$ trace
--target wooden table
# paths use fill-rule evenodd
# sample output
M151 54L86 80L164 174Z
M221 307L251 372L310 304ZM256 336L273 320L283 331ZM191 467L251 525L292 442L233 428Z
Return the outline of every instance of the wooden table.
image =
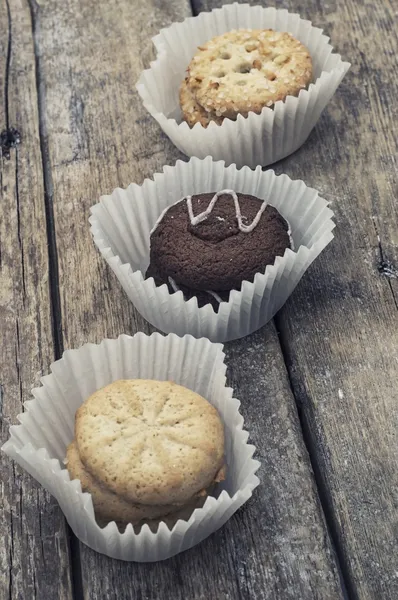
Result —
M398 238L397 177L398 102L396 5L390 0L281 1L276 5L300 13L329 34L337 51L353 66L304 148L275 166L277 172L303 179L331 203L337 219L336 239L314 264L275 321L247 339L227 345L230 382L242 402L242 410L261 463L261 484L251 501L218 532L196 548L163 563L143 565L118 562L92 552L72 535L55 500L9 459L1 454L0 600L143 599L217 600L398 599ZM34 385L64 349L139 330L150 333L151 327L137 314L91 240L87 225L89 208L101 194L134 181L139 183L181 156L144 109L133 85L153 56L151 36L175 20L218 6L222 2L177 0L0 0L0 131L4 130L0 177L0 323L0 401L2 442Z

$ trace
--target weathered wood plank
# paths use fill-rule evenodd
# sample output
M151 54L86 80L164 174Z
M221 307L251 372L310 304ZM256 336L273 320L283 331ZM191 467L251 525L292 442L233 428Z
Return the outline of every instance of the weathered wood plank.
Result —
M0 153L0 311L1 333L0 356L0 394L1 444L8 438L9 425L16 422L16 415L22 411L22 402L29 399L32 384L37 383L53 359L45 212L38 125L35 65L29 7L18 2L8 4L0 0L0 132L15 126L22 134L22 144L9 152L6 145ZM0 459L1 498L0 503L0 598L14 600L54 598L72 599L67 529L65 521L55 500L2 453Z
M309 461L301 436L300 425L280 351L275 328L271 325L250 337L247 345L239 341L228 345L229 382L242 402L242 410L252 441L258 448L258 457L262 464L259 474L262 483L251 500L218 532L192 550L158 565L125 564L107 559L89 550L82 553L93 573L88 581L90 592L87 597L127 600L132 597L183 600L237 599L252 600L312 600L316 598L324 600L336 600L343 598L334 558L326 531L316 489L311 476Z
M108 193L119 185L150 176L153 171L182 157L155 125L143 107L134 86L144 63L147 67L152 56L151 36L186 10L185 0L176 0L159 9L156 3L120 3L117 10L109 3L71 2L61 4L55 1L37 9L41 61L43 65L41 76L44 91L46 137L48 135L51 162L48 166L48 185L56 201L54 207L59 254L59 268L64 280L60 282L62 311L68 311L63 320L63 333L65 348L79 345L94 335L98 339L123 331L148 330L148 326L121 294L119 286L115 286L112 274L105 268L92 242L88 229L89 207L97 201L100 193ZM72 298L76 307L72 309L70 302Z
M143 66L151 56L150 36L162 26L189 13L186 2L160 3L119 2L117 11L110 3L68 0L61 5L54 0L38 8L41 76L45 92L45 122L53 197L64 338L65 347L77 346L86 341L150 328L135 312L92 244L87 226L88 208L101 194L134 181L140 182L167 163L173 163L179 154L146 114L133 86ZM263 484L253 501L220 532L194 550L172 560L155 565L130 565L109 560L81 546L83 594L85 598L148 598L156 591L157 597L168 598L172 592L174 598L297 598L297 589L301 598L341 598L341 590L335 561L312 478L311 470L301 436L294 402L290 393L275 331L270 327L246 341L230 345L230 377L243 401L243 411L264 464L262 468Z
M354 66L305 147L278 166L276 170L306 181L331 202L337 221L336 240L309 272L277 320L295 394L302 413L309 444L330 513L341 560L353 597L364 599L394 599L398 597L398 406L396 401L398 382L398 223L396 158L398 149L396 56L398 51L395 5L387 0L376 4L351 0L318 3L303 0L278 4L310 19L330 35L334 45ZM195 1L196 10L208 9L225 2Z

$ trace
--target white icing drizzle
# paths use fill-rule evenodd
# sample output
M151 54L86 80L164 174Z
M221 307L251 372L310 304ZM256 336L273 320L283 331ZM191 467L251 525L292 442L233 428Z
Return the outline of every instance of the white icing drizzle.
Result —
M223 194L229 194L233 197L235 206L239 229L243 232L247 233L253 230L257 225L267 205L267 204L264 200L253 222L248 226L243 224L238 198L236 192L227 189L216 193L206 210L195 217L192 210L192 196L187 196L166 207L162 212L156 221L150 232L150 236L152 235L170 208L182 202L186 199L187 201L188 212L190 217L191 224L194 225L206 219L213 209L219 196ZM221 217L217 217L218 220L226 220ZM193 220L197 222L192 222Z
M217 302L221 303L222 301L221 297L215 292L210 290L205 290L205 292L213 297Z
M176 292L180 291L180 289L173 278L169 276L168 279L169 283L172 288L174 292Z
M162 212L158 218L150 232L150 236L151 236L158 226L169 209L176 204L177 204L183 200L180 200L178 201L172 205L166 207Z
M181 291L178 285L173 278L169 276L168 281L174 292L176 292ZM206 293L210 295L214 298L220 303L223 302L221 298L217 293L210 290L205 290Z
M293 252L295 250L293 237L292 237L290 225L288 223L289 228L287 232L288 237L289 237L290 244L290 248Z
M244 233L248 233L254 230L267 206L267 202L263 201L260 208L251 224L247 225L243 225L241 210L237 194L234 190L225 189L216 193L210 202L206 210L196 216L193 214L192 201L192 196L188 195L186 198L189 217L192 227L202 222L208 218L217 202L218 198L223 195L229 194L232 198L234 202L237 221L239 229Z

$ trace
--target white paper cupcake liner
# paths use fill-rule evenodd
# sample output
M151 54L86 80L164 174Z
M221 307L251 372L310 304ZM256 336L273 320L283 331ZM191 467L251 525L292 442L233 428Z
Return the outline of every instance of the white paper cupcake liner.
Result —
M278 176L272 171L263 172L259 166L254 172L247 167L238 170L233 164L225 169L224 162L214 162L210 156L203 160L193 158L187 163L178 161L174 167L165 166L162 174L154 174L154 180L145 180L142 186L132 184L125 190L118 188L109 196L103 196L98 204L91 208L91 231L98 248L116 275L128 296L141 314L154 326L166 333L190 334L196 337L206 337L215 342L223 342L246 336L267 323L286 301L310 264L333 238L333 213L315 189L307 188L302 181L293 181L285 175ZM171 294L166 285L156 287L153 278L143 279L149 263L150 243L150 231L165 208L187 195L218 191L229 189L259 197L277 208L290 225L295 251L288 249L251 282L243 282L241 291L231 291L229 302L222 302L216 314L210 304L199 308L195 297L186 302L181 291Z
M87 344L76 350L66 351L61 359L51 365L51 374L42 378L42 387L33 390L34 400L25 403L25 412L18 417L21 424L10 428L10 438L1 449L17 462L38 481L57 499L73 532L84 543L99 552L120 560L146 562L165 559L194 546L222 526L240 506L246 502L259 482L255 474L260 463L252 458L255 448L247 443L248 433L243 430L243 418L239 412L240 402L232 397L232 389L226 387L224 356L221 345L215 345L205 339L197 340L188 335L182 338L172 335L164 337L156 333L149 337L141 333L133 337L122 335L116 340L106 339L98 345ZM203 507L195 510L188 521L178 520L171 532L163 522L156 533L151 532L145 524L139 533L135 535L131 523L122 534L113 521L103 529L96 523L91 495L81 491L80 480L70 481L68 472L63 464L67 446L74 438L74 418L76 410L88 396L105 385L122 378L139 378L163 380L172 380L199 393L217 408L225 425L226 480L217 486L214 497L208 497Z
M322 34L322 30L312 26L311 22L302 19L297 15L287 11L235 3L185 20L160 31L153 39L157 52L157 59L151 64L151 68L143 72L136 86L146 108L177 147L186 155L204 158L210 154L216 160L223 159L227 165L234 163L239 167L245 165L254 168L258 165L266 166L280 160L298 149L306 140L349 68L350 64L342 61L340 55L334 54L328 38ZM220 127L213 122L205 129L198 123L192 129L183 121L179 103L179 87L186 74L186 70L198 47L213 37L235 29L243 28L267 28L289 32L308 47L313 61L314 81L307 90L302 89L298 97L288 96L285 102L279 100L273 108L264 108L260 114L250 113L247 119L240 115L236 121L225 119Z

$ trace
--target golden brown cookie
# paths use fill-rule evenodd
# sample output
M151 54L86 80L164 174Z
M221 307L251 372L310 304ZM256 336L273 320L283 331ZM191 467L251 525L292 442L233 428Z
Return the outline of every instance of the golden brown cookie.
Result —
M136 524L144 519L153 519L164 516L172 512L180 509L179 505L148 506L130 503L125 500L107 488L92 476L85 468L80 458L76 442L74 441L67 447L67 466L71 479L79 479L81 483L82 491L91 493L95 512L97 518L106 522L113 521Z
M306 88L312 79L312 61L308 49L289 33L270 30L241 30L229 32L214 38L201 47L190 63L188 70L187 85L197 104L207 112L216 117L226 117L235 119L239 113L245 116L251 111L260 113L263 107L272 105L279 100L283 100L289 95L297 96L302 88Z
M131 523L136 534L140 533L143 525L147 524L152 532L156 533L161 522L164 522L169 529L171 530L179 519L180 520L188 521L193 511L197 508L202 508L206 500L207 496L202 497L195 497L193 501L186 504L181 507L178 507L176 511L168 514L164 516L151 519L144 519L139 522L126 521L114 519L117 526L122 533L125 530L127 525ZM96 520L101 527L105 527L109 523L111 519L102 517L101 515L96 516Z
M131 503L120 497L90 475L81 461L75 439L67 448L66 461L71 480L80 479L82 491L91 494L96 518L100 523L104 525L111 521L116 521L119 526L125 526L129 523L136 524L145 522L149 523L152 528L164 520L170 529L179 518L187 520L194 509L202 507L207 497L213 490L215 484L225 479L225 467L221 468L209 488L198 493L185 505L143 505Z
M142 504L184 504L200 491L208 488L223 464L224 446L224 436L223 425L216 409L200 395L174 383L149 380L119 380L96 392L86 400L76 413L75 431L77 444L81 461L90 474L127 501Z
M140 525L147 523L149 527L152 531L157 531L160 522L164 522L170 530L174 527L175 523L180 519L185 521L189 519L193 511L197 508L203 507L208 495L212 494L217 483L219 483L225 479L226 469L224 465L217 474L214 480L208 489L206 494L201 496L197 496L186 504L178 508L175 512L167 514L166 516L162 518L146 519L141 522Z
M224 119L220 117L212 117L212 115L204 110L196 101L188 88L186 79L181 84L179 95L181 108L183 113L183 117L190 127L192 127L199 122L203 127L207 127L211 121L215 121L219 126Z
M215 479L207 491L207 495L197 496L192 499L192 500L180 507L174 512L167 514L166 516L152 519L145 519L133 528L137 534L145 523L148 525L152 532L156 532L161 522L164 522L170 530L173 528L177 521L181 519L185 521L189 520L193 511L197 508L202 508L207 498L207 496L212 494L216 484L224 480L226 470L224 465L220 470ZM119 528L125 529L126 523L118 523Z

